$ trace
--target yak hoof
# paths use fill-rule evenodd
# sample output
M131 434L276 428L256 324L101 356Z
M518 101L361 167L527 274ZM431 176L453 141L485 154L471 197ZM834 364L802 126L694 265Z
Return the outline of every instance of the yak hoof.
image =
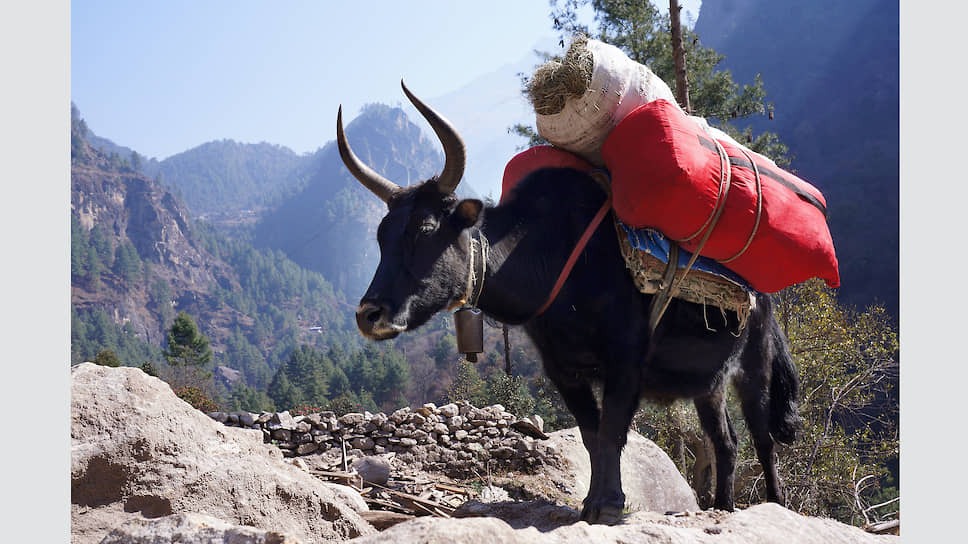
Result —
M624 512L624 502L617 504L598 504L594 503L583 506L580 518L580 520L591 524L614 525L622 519Z

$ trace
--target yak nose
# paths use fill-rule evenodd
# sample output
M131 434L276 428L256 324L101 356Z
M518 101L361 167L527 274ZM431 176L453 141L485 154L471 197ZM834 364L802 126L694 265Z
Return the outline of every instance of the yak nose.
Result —
M361 301L356 314L357 323L360 330L365 333L372 331L375 325L388 315L388 310L387 306L383 304L379 304L369 301Z

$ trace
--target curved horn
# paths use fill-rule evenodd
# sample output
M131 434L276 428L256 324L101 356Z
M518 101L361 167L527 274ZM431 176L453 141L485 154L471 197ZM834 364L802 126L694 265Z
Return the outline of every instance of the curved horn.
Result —
M465 143L451 123L415 96L401 80L401 86L409 99L431 126L439 138L445 153L445 163L444 168L438 179L438 186L441 192L448 193L454 192L463 175L466 161Z
M381 176L358 159L351 149L344 133L342 121L342 109L340 104L337 119L337 142L340 155L344 164L354 177L383 201L388 202L390 198L401 187Z

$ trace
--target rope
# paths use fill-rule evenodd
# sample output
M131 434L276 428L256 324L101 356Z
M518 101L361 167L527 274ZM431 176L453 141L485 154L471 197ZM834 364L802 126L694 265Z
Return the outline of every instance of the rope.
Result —
M489 248L487 239L479 229L475 229L476 239L481 261L481 271L479 279L475 276L474 263L473 257L474 253L475 238L473 235L470 240L471 258L471 266L469 274L469 287L468 292L470 296L469 304L476 307L477 303L482 292L484 279L486 275L487 253ZM476 283L476 289L472 288Z
M452 304L448 309L449 312L462 307L475 307L483 289L483 284L486 271L487 255L489 248L487 239L479 229L475 228L472 233L468 234L469 268L467 284L463 297ZM480 253L481 266L481 272L479 276L475 272L475 256ZM475 252L475 244L478 250ZM481 281L476 281L479 277Z
M727 153L719 141L714 140L721 159L721 175L719 191L716 204L712 213L705 223L708 227L679 278L675 280L675 269L678 264L678 246L675 242L687 241L695 236L698 232L684 239L670 243L670 256L665 277L673 277L672 281L666 282L664 277L663 286L653 299L650 309L650 331L654 332L662 316L666 310L676 290L691 269L716 226L725 207L726 200L731 184L731 167ZM676 259L671 258L674 253Z
M719 263L724 264L731 262L744 254L751 244L758 230L761 218L763 199L761 178L757 164L753 160L749 153L745 149L741 148L740 149L751 163L755 178L757 195L757 206L755 222L752 230L745 244L740 251L731 257L723 260L718 260Z

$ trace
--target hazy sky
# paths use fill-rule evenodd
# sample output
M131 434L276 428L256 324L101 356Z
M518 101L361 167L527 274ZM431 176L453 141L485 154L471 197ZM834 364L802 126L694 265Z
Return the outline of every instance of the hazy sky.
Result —
M264 141L289 147L299 153L311 152L333 139L336 107L341 103L350 120L366 102L395 104L404 99L398 84L402 77L413 91L425 99L443 95L528 54L538 42L554 38L547 0L435 1L304 2L194 1L141 2L76 0L71 5L71 96L93 132L159 160L211 140L226 138L248 143ZM701 0L683 0L681 4L697 16Z

